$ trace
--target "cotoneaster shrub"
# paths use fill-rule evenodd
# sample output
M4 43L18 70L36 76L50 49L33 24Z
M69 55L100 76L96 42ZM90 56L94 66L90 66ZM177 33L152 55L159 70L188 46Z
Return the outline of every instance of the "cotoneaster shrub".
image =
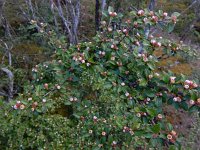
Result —
M183 52L183 46L167 39L157 38L147 34L147 26L160 27L168 29L170 33L176 22L177 12L170 16L166 13L161 11L157 12L153 12L146 10L132 11L126 20L122 14L117 14L110 7L108 11L104 13L105 19L102 23L101 31L97 34L91 42L84 42L66 49L65 44L59 46L55 51L54 60L36 65L33 69L33 78L32 82L24 87L24 93L19 95L16 99L9 104L2 102L0 111L2 115L0 116L1 128L0 133L1 147L11 149L147 149L165 146L171 148L180 147L180 139L181 135L174 130L172 125L166 119L162 107L164 105L172 105L177 109L183 109L190 112L199 111L200 102L199 93L199 88L196 82L188 80L183 76L176 76L170 72L155 72L156 66L155 64L160 58L155 57L154 52L161 49L165 55L172 55Z

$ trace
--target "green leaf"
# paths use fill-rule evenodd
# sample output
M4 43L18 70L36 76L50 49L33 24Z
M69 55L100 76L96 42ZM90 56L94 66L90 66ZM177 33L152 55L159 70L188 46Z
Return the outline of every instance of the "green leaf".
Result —
M152 108L153 109L146 109L149 115L153 117L156 116L156 110Z
M162 98L158 97L155 101L155 103L157 107L161 107L162 105Z
M186 111L188 110L188 104L185 102L181 102L180 106Z
M179 104L176 102L174 102L173 101L172 106L174 106L174 108L179 109Z
M108 8L108 12L114 12L114 8L110 6Z
M2 100L0 100L0 106L3 106L4 104Z
M81 117L77 114L73 114L74 117L78 119Z
M145 91L145 94L148 96L146 97L151 97L151 98L155 96L154 92L149 90L147 91Z
M73 104L69 101L67 101L63 104L68 105L70 105Z
M152 134L151 133L147 133L143 136L147 138L152 138Z
M149 63L147 64L150 69L153 70L155 69L155 66L153 64Z
M142 86L146 86L147 84L147 82L144 78L140 80L139 85Z
M141 130L138 130L134 132L135 134L133 135L137 136L141 136L144 135L145 132Z
M107 18L108 17L107 12L103 11L102 14L103 16Z
M131 126L132 129L139 129L141 125L140 123L136 122L132 124L134 125Z
M110 83L106 83L104 86L105 89L110 89L112 86L112 84Z
M169 83L169 78L170 80L169 76L165 75L164 74L163 78L162 78L165 83Z
M173 130L173 126L169 123L167 124L168 130L171 130L169 131Z
M25 105L29 104L28 103L28 102L24 100L20 101Z
M177 149L176 146L172 145L170 145L169 150L176 150Z
M180 15L180 13L176 12L175 12L170 16L174 16L179 17Z
M193 106L189 108L189 112L194 112L198 110L199 108L200 107L193 105L195 106Z
M167 26L167 30L169 34L170 33L174 30L175 24L171 23L170 22Z
M155 133L159 133L160 131L160 126L161 125L157 124L153 126L151 130Z
M122 13L118 13L117 17L118 16L120 18L122 18L124 15Z
M156 139L151 139L151 143L153 147L161 147L162 139L158 138L154 138Z

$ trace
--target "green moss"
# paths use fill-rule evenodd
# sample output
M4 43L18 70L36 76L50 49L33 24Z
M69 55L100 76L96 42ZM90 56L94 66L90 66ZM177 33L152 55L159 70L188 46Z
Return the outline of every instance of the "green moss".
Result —
M192 73L192 69L191 65L187 63L182 63L184 64L180 64L173 66L174 67L170 68L170 71L175 72L173 73L178 74L191 75Z
M15 53L30 54L41 54L43 52L44 48L41 47L34 43L25 43L17 45L11 50Z
M14 67L21 68L31 69L33 66L43 61L47 60L47 58L45 54L44 55L45 50L46 49L34 43L25 43L17 45L12 49L13 57L14 59L15 57L15 61L13 61L18 63L14 63Z

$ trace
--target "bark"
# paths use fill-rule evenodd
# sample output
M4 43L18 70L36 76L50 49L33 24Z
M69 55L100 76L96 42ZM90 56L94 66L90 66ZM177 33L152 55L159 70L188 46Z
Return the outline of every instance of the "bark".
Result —
M102 2L101 6L102 12L105 10L106 4L106 0L102 0Z
M13 47L12 43L10 47L6 44L8 43L3 42L5 41L0 40L0 43L1 41L4 46L3 49L4 47L4 52L6 56L7 54L9 66L12 66L12 57L11 50ZM5 57L1 58L4 59L4 58Z
M72 24L71 27L72 25L71 31L72 29L73 37L72 36L73 41L72 44L77 44L78 42L78 28L80 16L80 0L76 0L73 4L72 2L68 0L68 1L66 0L66 7L68 4L69 8L68 15L70 15Z
M95 23L96 31L100 30L99 29L100 21L100 13L99 15L100 4L99 0L96 0L95 9Z

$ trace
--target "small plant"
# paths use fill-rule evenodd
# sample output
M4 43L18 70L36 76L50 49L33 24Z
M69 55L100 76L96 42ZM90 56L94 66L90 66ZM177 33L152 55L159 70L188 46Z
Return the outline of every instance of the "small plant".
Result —
M61 45L57 49L55 53L54 60L37 65L33 69L33 81L24 87L24 93L20 95L14 101L9 104L1 104L1 119L2 124L1 131L1 139L8 139L1 142L11 148L33 149L37 148L50 149L60 148L77 149L146 149L165 146L173 148L180 147L180 134L176 132L166 118L162 108L163 105L172 105L177 109L183 109L190 112L199 111L200 102L199 95L199 86L195 81L191 81L182 75L176 76L170 72L155 72L156 66L156 62L160 60L154 55L154 52L161 49L165 55L173 55L182 51L182 45L169 40L158 37L154 37L147 34L146 26L161 26L171 31L176 23L178 14L175 13L170 16L166 13L161 11L155 12L146 10L132 11L126 20L122 14L115 13L111 7L108 11L104 13L105 19L102 23L101 31L94 37L93 41L80 43L67 49ZM64 113L58 113L64 109Z

